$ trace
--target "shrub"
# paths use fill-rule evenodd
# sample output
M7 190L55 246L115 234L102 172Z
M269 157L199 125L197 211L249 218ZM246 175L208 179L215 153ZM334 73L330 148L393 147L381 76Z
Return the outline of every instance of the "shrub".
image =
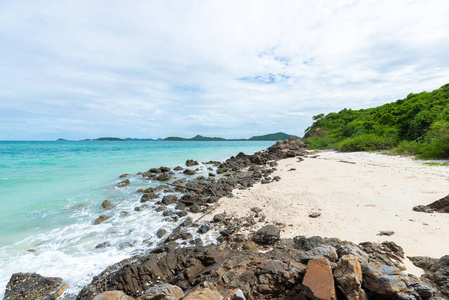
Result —
M394 139L390 137L383 137L373 134L363 134L355 137L346 139L340 143L339 142L338 149L340 151L348 152L351 151L368 151L384 149L389 149L396 145L396 143Z

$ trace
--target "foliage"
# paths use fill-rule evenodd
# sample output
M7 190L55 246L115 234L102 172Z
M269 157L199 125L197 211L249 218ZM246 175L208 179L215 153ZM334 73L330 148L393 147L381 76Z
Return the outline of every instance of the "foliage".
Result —
M394 151L408 154L417 155L421 158L449 158L449 83L439 89L429 92L424 92L416 94L409 94L406 98L374 108L355 110L345 108L337 113L333 112L326 115L322 114L313 117L314 122L305 132L304 139L311 149L335 148L342 151L350 151L386 149L394 149Z
M276 133L259 136L254 136L248 139L251 141L273 141L284 140L289 138L293 135L286 134L282 132L278 132Z

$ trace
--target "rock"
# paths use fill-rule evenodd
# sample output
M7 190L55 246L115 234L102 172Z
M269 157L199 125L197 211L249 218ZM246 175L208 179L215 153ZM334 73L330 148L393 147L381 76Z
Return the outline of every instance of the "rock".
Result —
M190 206L190 212L195 213L199 213L201 210L200 206L196 204L194 204Z
M428 205L423 205L415 206L413 209L414 211L430 213L449 213L449 195L446 196Z
M213 220L211 221L216 222L223 222L225 219L227 215L225 214L227 213L220 213L222 214L217 214L213 216Z
M280 239L280 230L277 226L273 225L266 225L260 229L256 232L252 239L255 242L259 244L265 245L269 245L273 244Z
M111 205L113 204L108 200L104 200L102 203L102 206L104 210L108 210L114 207L115 207L115 205Z
M176 203L178 200L178 198L174 195L166 195L168 196L164 196L161 202L166 205L168 205Z
M131 175L129 174L123 174L118 177L120 178L125 178Z
M187 167L198 165L200 164L196 161L194 160L190 160L190 159L185 162L187 163L185 163Z
M185 169L183 172L183 174L191 176L189 175L192 175L196 174L196 171L191 169Z
M420 287L420 283L405 275L398 267L383 265L376 263L370 263L368 264L362 264L362 270L364 277L364 285L365 289L387 298L400 299L420 299L418 292L414 289L414 285Z
M152 168L147 172L152 173L156 173L157 174L162 173L161 169L159 168Z
M164 173L155 178L155 180L162 181L167 181L171 179L172 177L171 175L167 173Z
M110 219L110 217L105 215L103 215L99 216L94 222L94 225L100 224L104 222L109 219Z
M156 234L156 235L158 238L162 238L167 232L166 230L161 228L161 229L158 230Z
M145 291L144 295L140 296L137 300L176 300L180 299L184 297L184 293L181 288L177 286L169 284L158 284L160 285L156 285Z
M445 255L439 259L421 256L417 257L408 257L412 262L416 266L422 268L425 272L424 277L434 283L436 287L440 290L440 292L449 297L449 255Z
M172 170L176 171L180 171L184 169L183 168L179 166L176 167Z
M269 184L271 181L267 179L263 179L262 181L261 179L261 184Z
M384 264L390 266L394 266L402 270L405 270L405 267L403 265L402 260L404 257L404 253L403 249L392 241L388 241L380 243L382 244L369 242L360 243L359 245L362 250L367 253L369 258L369 262L376 263Z
M152 192L148 192L150 193L146 193L142 195L140 202L143 203L144 203L153 199L157 199L159 197L156 193Z
M376 235L381 236L390 236L394 234L394 231L381 231Z
M124 180L118 183L117 186L119 188L125 187L126 186L130 184L130 182L127 178L126 180Z
M45 299L53 300L60 296L68 287L68 284L64 284L62 278L56 277L47 277L34 273L14 273L7 284L3 300L6 300Z
M106 291L108 292L104 292L94 297L93 300L133 300L135 299L125 294L124 292L120 291Z
M203 288L205 289L201 289L197 290L183 298L183 300L222 300L223 298L219 293L208 288Z
M345 295L346 299L351 300L363 300L367 299L366 293L362 288L363 276L360 264L356 256L352 255L344 255L338 263L333 273L337 288Z
M251 207L253 208L249 209L257 214L261 212L263 212L261 211L263 210L258 207Z
M322 215L320 214L322 213L318 212L314 211L316 212L311 212L309 215L310 218L316 218Z
M168 167L161 166L160 168L161 172L166 173L171 171L172 170Z
M321 244L326 244L325 240L321 237L319 236L315 236L308 238L304 236L297 236L293 238L295 248L298 249L305 250L303 251L308 251L316 247Z
M306 292L307 296L313 299L328 300L336 300L336 294L334 281L330 264L327 258L322 257L308 261L307 269L305 274L304 279L302 284L307 288Z
M104 242L99 244L94 248L96 249L100 249L104 248L109 247L111 246L110 242Z
M197 233L202 234L206 233L207 232L211 229L211 226L207 223L202 224L199 228L198 227Z
M181 210L182 211L176 211L175 214L179 217L183 217L189 214L185 211Z
M331 246L327 245L320 245L310 250L305 252L304 254L300 256L300 260L303 261L308 261L312 259L321 258L319 257L324 257L328 258L331 262L335 262L338 258L338 256L335 248Z
M221 233L220 234L224 236L224 237L228 237L234 233L237 229L238 228L234 225L232 225L230 226L224 230L219 232Z
M245 300L245 297L243 293L240 289L233 289L235 290L228 291L223 298L223 300Z

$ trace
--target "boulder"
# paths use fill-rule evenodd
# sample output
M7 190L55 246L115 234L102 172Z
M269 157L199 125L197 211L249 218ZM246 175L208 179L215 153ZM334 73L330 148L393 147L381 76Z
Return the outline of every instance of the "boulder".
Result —
M217 214L213 216L213 220L211 221L216 222L223 222L225 219L227 215L225 214L227 213L220 213L222 214Z
M173 177L168 173L163 173L154 179L157 179L155 180L162 181L167 181L171 179Z
M133 300L135 299L125 294L124 292L120 291L106 291L108 292L104 292L94 297L93 300Z
M119 188L125 187L126 186L130 184L130 182L127 178L126 180L124 180L118 183L117 186Z
M116 206L114 205L108 200L104 200L102 203L102 206L104 210L108 210Z
M306 252L300 256L300 260L305 261L322 257L324 257L328 258L331 262L335 262L338 258L338 256L335 248L331 246L327 245L320 245Z
M306 295L310 298L314 299L327 300L336 300L336 294L334 281L333 277L332 270L330 263L328 259L324 257L320 258L314 259L308 262L307 269L305 274L304 279L302 284L306 287Z
M183 174L191 176L192 175L196 174L196 171L191 169L185 169L183 172Z
M34 273L14 273L7 284L3 300L43 299L53 300L60 296L68 287L68 284L64 284L62 278L56 277L47 277Z
M153 192L149 192L142 195L140 202L143 203L159 197L157 194L152 191Z
M421 256L417 257L408 257L412 262L416 266L422 268L425 272L424 277L434 283L437 288L445 295L449 298L449 255L445 255L439 259Z
M142 296L138 297L138 300L176 300L180 299L184 297L184 293L181 288L177 286L169 284L160 284L154 286L149 289L146 290Z
M166 205L168 205L176 203L178 200L177 196L173 195L166 195L168 196L164 196L161 202Z
M256 232L252 239L255 242L259 244L265 245L269 245L273 244L280 239L280 230L277 226L273 225L270 224L263 227Z
M109 219L110 219L110 217L105 215L103 215L99 216L94 222L94 225L97 225L102 223Z
M198 161L193 160L189 159L188 159L185 164L186 164L187 167L198 165L199 165Z
M195 291L183 298L183 300L222 300L223 298L219 293L208 288L202 288L204 289L199 289Z
M362 273L361 266L356 256L352 255L344 255L338 263L333 273L337 288L345 295L346 299L351 300L363 300L367 299L366 293L362 288L363 277Z

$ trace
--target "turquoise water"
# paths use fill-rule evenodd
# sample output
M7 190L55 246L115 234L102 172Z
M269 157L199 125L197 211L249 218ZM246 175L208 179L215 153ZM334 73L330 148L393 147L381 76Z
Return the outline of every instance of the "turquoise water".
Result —
M154 237L154 233L161 227L168 229L174 228L176 224L165 222L159 213L150 208L139 212L134 212L134 207L139 205L140 196L134 192L139 188L158 184L145 180L138 176L130 176L131 185L117 190L116 185L121 179L117 177L124 173L134 174L146 171L151 167L184 165L186 159L193 159L202 162L210 160L223 160L242 151L248 154L264 149L274 142L148 142L140 141L118 142L16 142L0 141L0 296L2 298L7 281L13 272L37 272L47 276L58 276L68 280L71 286L67 299L77 292L82 285L88 283L91 277L109 265L147 248L144 241ZM110 200L117 206L108 213L113 217L103 224L92 226L94 219L104 213L100 205L105 198ZM105 241L110 242L111 246L105 249L95 249L95 246ZM200 166L201 170L207 174L206 166ZM128 211L126 217L119 212Z

